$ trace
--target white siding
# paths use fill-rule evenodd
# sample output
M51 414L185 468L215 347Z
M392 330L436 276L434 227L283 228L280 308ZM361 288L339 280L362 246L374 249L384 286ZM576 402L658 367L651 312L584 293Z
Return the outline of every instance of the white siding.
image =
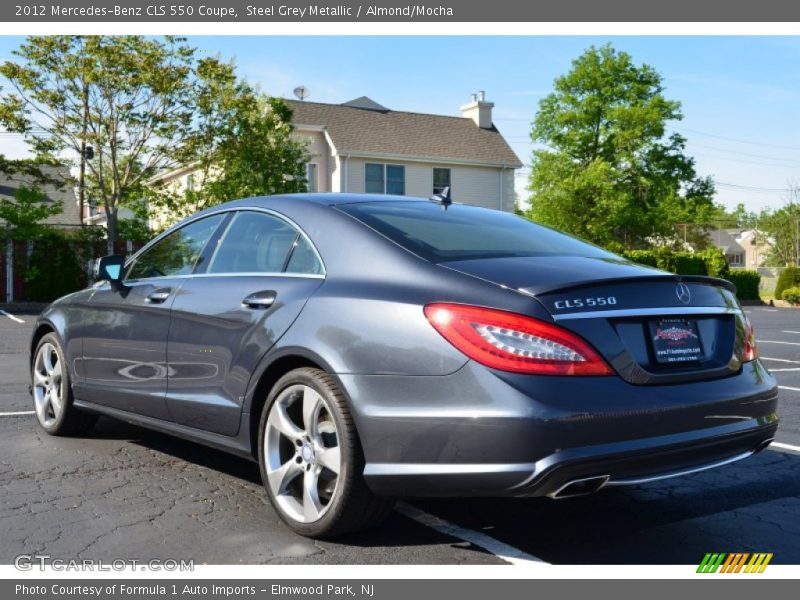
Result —
M319 131L301 130L294 135L308 143L308 149L311 156L310 162L316 163L318 166L317 170L318 176L317 191L322 192L328 192L332 191L332 181L331 179L332 167L331 153L323 132Z
M429 197L433 192L433 168L451 168L451 193L454 201L462 203L496 209L501 209L511 212L514 208L514 170L489 167L454 165L433 162L429 163L357 158L341 159L342 166L346 162L348 166L342 168L344 180L344 170L347 174L347 183L341 190L353 193L365 193L365 163L405 165L405 193L410 196ZM501 207L501 176L503 198Z

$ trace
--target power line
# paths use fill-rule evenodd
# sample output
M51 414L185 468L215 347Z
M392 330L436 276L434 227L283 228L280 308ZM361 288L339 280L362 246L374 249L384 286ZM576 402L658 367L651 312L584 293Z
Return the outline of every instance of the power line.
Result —
M738 138L682 127L676 127L675 130L679 132L690 133L702 136L743 144L783 149L800 151L800 146L794 146L749 140ZM504 121L531 122L533 119L521 118L495 118L494 121Z
M690 142L689 145L691 145L703 148L744 156L767 159L770 160L777 160L797 163L800 164L800 160L796 159L767 155L756 154L732 150Z
M710 137L733 142L752 145L777 148L800 151L800 147L762 142L758 142L729 137L711 133L685 128L676 128L681 131L692 133L703 136Z
M700 152L691 152L692 156L701 156L701 157L734 162L739 163L782 168L795 170L800 168L800 164L796 165L781 164L771 163L741 159L730 157L719 156Z

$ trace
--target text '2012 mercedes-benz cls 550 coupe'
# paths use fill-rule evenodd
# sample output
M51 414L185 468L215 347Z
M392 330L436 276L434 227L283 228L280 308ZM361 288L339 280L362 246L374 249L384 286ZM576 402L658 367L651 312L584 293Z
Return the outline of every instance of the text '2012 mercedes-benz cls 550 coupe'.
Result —
M638 265L599 248L508 213L436 200L381 195L304 194L243 199L205 210L172 227L128 259L115 255L98 260L96 284L53 302L39 317L31 341L32 394L39 423L51 435L84 432L101 413L257 460L267 494L280 517L298 533L319 537L357 530L381 521L397 496L546 496L562 498L699 471L744 458L770 444L777 426L777 382L759 360L753 330L729 282L714 278L676 275Z

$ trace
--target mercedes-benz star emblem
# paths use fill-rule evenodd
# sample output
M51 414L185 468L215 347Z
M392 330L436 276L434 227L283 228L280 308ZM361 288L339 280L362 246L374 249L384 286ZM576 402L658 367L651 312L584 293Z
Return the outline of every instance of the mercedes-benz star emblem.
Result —
M679 283L676 287L676 295L679 301L680 301L684 304L689 304L691 300L691 292L688 286L683 283Z

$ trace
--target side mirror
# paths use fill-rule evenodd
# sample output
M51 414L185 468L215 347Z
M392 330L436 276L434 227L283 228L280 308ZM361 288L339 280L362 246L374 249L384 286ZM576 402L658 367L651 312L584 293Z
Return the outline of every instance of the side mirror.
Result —
M117 285L121 282L123 276L125 257L121 255L110 255L97 259L95 263L94 274L95 280L105 280L111 282L113 287Z

